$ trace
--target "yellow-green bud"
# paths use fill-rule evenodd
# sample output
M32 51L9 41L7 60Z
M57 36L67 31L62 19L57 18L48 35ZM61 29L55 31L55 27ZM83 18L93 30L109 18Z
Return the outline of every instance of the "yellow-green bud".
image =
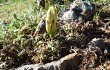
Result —
M50 37L53 38L56 32L57 28L57 12L55 7L53 6L52 6L48 9L47 13L46 22L46 30L49 34Z

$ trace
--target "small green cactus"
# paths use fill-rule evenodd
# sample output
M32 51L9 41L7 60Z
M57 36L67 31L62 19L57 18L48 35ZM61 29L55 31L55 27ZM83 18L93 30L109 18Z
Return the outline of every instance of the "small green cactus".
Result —
M50 37L53 38L56 32L57 28L57 11L55 7L53 6L52 6L48 9L47 13L46 22L46 31L48 32Z

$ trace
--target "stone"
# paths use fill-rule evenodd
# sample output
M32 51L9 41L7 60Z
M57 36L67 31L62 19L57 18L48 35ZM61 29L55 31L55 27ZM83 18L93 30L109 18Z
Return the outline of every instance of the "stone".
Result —
M45 20L41 20L39 23L33 36L37 36L35 35L40 34L46 32L45 24Z
M105 43L101 38L96 38L92 39L92 40L89 44L88 42L88 47L92 48L93 47L99 48L104 52L102 53L108 54L109 49L108 48Z
M70 9L74 10L72 11L79 11L83 14L85 14L86 11L89 11L93 9L92 4L88 1L78 0L77 0L73 1L74 2L70 5ZM77 12L75 12L75 13L76 13Z
M55 61L42 65L44 64L35 64L25 65L17 68L14 70L72 70L72 69L76 70L76 69L79 65L81 61L80 58L81 58L77 53L74 53L70 54L62 58L57 61ZM70 68L69 69L69 67L70 67Z
M65 11L62 17L63 20L73 20L77 19L77 17L74 11L70 10L66 12Z

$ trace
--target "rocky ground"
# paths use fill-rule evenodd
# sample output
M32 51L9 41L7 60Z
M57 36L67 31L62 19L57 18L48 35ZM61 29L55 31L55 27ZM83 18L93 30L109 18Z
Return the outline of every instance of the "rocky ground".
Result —
M17 48L18 47L15 47L18 42L19 44L19 40L14 41L17 43L13 44L12 43L12 47L4 48L6 47L0 48L1 52L0 58L1 56L1 61L0 68L4 69L21 70L109 70L110 68L110 9L108 9L108 4L99 4L95 4L83 1L81 4L75 0L70 6L63 10L60 10L59 14L58 12L58 20L57 22L58 28L55 36L54 39L51 39L48 34L45 30L45 20L41 20L41 21L36 29L36 31L31 28L33 26L28 25L27 27L22 28L20 32L25 34L26 40L23 44L23 49L19 54ZM36 33L36 35L34 36L32 35ZM96 8L98 9L100 10L96 10ZM30 29L32 30L27 30ZM38 47L33 47L36 46ZM77 4L77 8L76 6Z

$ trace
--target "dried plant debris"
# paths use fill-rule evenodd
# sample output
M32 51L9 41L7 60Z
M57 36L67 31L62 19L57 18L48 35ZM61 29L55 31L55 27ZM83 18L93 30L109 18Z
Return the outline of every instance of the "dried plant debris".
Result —
M82 67L80 68L84 68L80 70L86 70L84 69L88 70L101 69L105 69L105 67L103 65L107 63L108 65L108 61L105 61L109 59L108 58L106 55L108 54L108 56L110 51L109 48L107 47L110 47L105 44L107 42L104 42L104 40L97 38L99 39L94 38L90 43L89 42L87 48L83 50L84 59L83 60L81 65Z

